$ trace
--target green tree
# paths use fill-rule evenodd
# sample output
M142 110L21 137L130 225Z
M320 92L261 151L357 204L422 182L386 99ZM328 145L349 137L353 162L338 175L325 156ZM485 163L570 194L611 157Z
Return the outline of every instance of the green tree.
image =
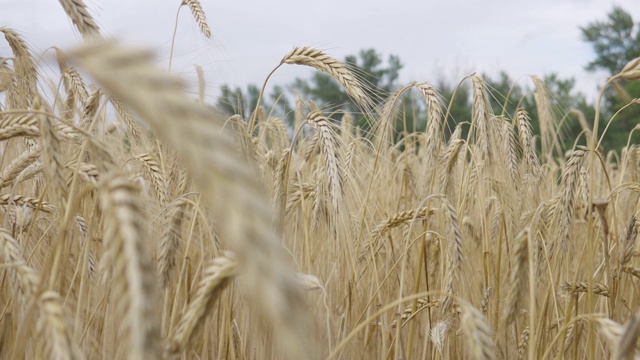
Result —
M216 106L219 111L228 116L235 115L239 115L246 119L255 108L260 90L256 85L248 85L246 92L243 92L241 88L237 87L233 88L226 84L221 85L221 94L218 99Z
M608 14L606 21L597 21L590 23L586 26L580 28L585 41L591 43L596 54L596 59L592 61L587 65L586 69L590 71L601 70L605 70L609 75L613 75L619 72L628 61L636 57L640 56L640 27L634 21L631 15L619 6L614 6L613 10Z
M604 21L594 21L581 29L584 40L592 45L597 57L587 65L586 69L590 71L604 70L610 76L617 74L630 60L640 56L640 24L636 23L630 14L620 7L615 6ZM603 105L601 111L605 120L609 120L616 112L629 103L631 99L640 97L640 86L637 81L616 81L605 93ZM635 104L622 111L614 120L616 125L610 127L603 142L605 149L619 148L625 145L630 130L637 124L640 117L640 107ZM599 132L603 131L607 121L602 121ZM634 141L640 140L637 136Z

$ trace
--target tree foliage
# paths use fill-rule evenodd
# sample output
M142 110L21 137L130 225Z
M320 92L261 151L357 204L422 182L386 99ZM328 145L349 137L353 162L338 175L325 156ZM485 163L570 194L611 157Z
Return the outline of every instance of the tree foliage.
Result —
M603 21L597 21L590 23L586 26L581 28L583 39L592 45L597 58L587 64L586 69L590 71L601 70L605 70L609 75L613 75L619 72L628 61L636 57L640 56L640 27L634 21L631 15L619 6L615 6L611 12L607 15L607 20Z
M631 60L640 56L640 24L636 22L628 12L617 5L612 10L607 16L606 20L596 21L589 24L581 29L584 40L592 45L596 58L587 65L586 69L590 71L604 70L610 77L616 74ZM616 80L605 93L603 105L601 109L604 119L610 119L619 111L613 120L616 126L610 127L603 141L605 148L619 148L626 144L630 130L640 121L640 109L639 105L633 105L621 111L632 99L640 97L640 83L636 81L628 81ZM604 130L606 121L599 130Z

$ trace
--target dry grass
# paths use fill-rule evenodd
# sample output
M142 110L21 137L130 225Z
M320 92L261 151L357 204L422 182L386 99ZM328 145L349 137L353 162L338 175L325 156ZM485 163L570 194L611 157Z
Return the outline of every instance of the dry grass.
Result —
M87 43L76 49L57 51L60 90L49 97L27 41L14 29L0 28L12 53L0 57L0 220L0 358L259 359L450 359L635 358L638 352L640 266L637 245L640 186L640 146L632 143L619 154L605 156L593 146L558 149L558 120L541 82L534 77L539 119L531 119L525 108L504 116L494 116L488 89L477 74L465 78L473 88L473 118L457 125L447 140L446 100L429 83L413 82L399 89L374 112L369 90L348 67L316 48L296 47L280 63L311 66L332 76L375 123L371 133L365 136L353 125L359 114L322 114L321 106L297 97L293 130L258 105L251 120L235 115L225 120L204 102L204 76L199 72L198 96L191 96L183 80L156 67L153 53L99 40L99 29L82 1L60 1ZM427 103L426 131L401 138L394 131L402 95L416 90ZM199 1L185 1L205 36L211 34ZM619 78L637 79L637 63L631 62ZM541 133L533 132L532 120L541 122ZM587 131L589 118L579 122Z

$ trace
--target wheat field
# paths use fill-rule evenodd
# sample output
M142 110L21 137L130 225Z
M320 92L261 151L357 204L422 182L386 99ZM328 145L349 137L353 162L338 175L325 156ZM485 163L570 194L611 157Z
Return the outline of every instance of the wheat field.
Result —
M154 53L105 38L82 0L59 0L85 42L72 49L56 49L60 78L43 79L35 56L18 29L0 28L12 53L0 56L0 191L0 358L7 359L627 359L640 357L637 341L640 324L640 261L636 243L640 205L640 144L629 143L620 153L601 148L600 124L611 124L613 119L587 119L573 149L560 148L560 126L543 83L534 77L537 120L521 107L516 113L499 115L489 100L492 95L480 76L473 74L461 80L473 88L473 117L446 132L449 104L429 82L414 82L400 88L377 107L368 95L371 91L348 67L317 48L295 47L273 70L286 71L290 64L311 67L332 76L363 111L358 114L324 111L323 106L298 97L293 128L259 108L248 118L222 116L204 101L205 79L201 77L196 97L183 80L158 66ZM400 98L410 91L421 95L427 107L427 131L397 135L394 124L401 120ZM203 36L212 37L205 15L197 0L184 0ZM640 79L640 59L629 63L615 78ZM356 127L354 119L364 114L373 123L369 132ZM532 121L539 122L540 133L533 133Z

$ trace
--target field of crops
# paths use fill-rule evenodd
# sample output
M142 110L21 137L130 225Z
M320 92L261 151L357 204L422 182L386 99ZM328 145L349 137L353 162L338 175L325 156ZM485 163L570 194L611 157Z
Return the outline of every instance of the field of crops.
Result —
M637 340L640 323L640 264L636 243L640 205L640 144L629 144L619 153L602 148L598 126L613 119L583 119L583 132L572 149L561 149L559 125L543 83L534 80L537 119L530 119L527 108L503 115L489 103L490 91L476 73L460 80L472 85L473 118L445 132L449 103L428 82L414 82L398 89L380 106L374 106L367 87L346 65L315 48L297 47L283 57L276 71L286 71L290 65L308 66L334 77L362 111L357 114L323 111L323 105L297 98L293 129L261 107L248 118L222 116L204 100L205 78L200 76L198 89L188 89L185 81L159 67L152 51L125 46L104 36L81 0L59 1L85 41L75 48L57 50L58 79L40 77L37 59L18 29L0 28L12 53L0 53L0 359L504 359L603 358L630 359L640 356ZM422 96L427 108L426 132L397 134L395 124L402 121L400 98L409 91ZM197 0L184 0L204 36L211 36L205 15ZM616 78L640 79L640 59L627 65ZM353 124L364 115L372 125L366 132ZM539 123L540 134L532 131L534 121Z

